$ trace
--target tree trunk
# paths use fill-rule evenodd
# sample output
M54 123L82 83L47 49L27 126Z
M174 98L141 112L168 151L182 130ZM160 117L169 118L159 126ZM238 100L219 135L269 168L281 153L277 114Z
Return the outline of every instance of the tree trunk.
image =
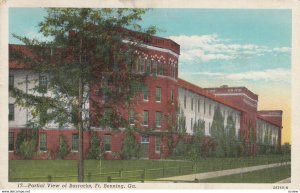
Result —
M83 149L83 125L82 114L83 96L83 81L81 76L80 74L78 85L79 83L78 94L78 135L78 182L83 182L84 180L84 168ZM82 38L80 41L80 53L79 60L81 66L82 60L81 54L82 52Z
M79 94L78 103L79 107L78 116L78 182L83 182L84 180L84 168L83 151L83 136L82 111L83 93L83 84L81 78L79 80Z

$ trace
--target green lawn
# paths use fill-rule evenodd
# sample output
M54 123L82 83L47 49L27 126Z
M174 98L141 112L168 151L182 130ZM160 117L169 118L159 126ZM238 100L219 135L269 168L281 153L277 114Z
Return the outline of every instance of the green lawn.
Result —
M192 162L186 161L162 160L133 160L109 161L107 160L101 161L101 171L100 168L100 161L94 160L85 160L85 180L87 181L96 182L107 181L107 177L111 176L113 182L134 181L139 181L145 170L145 179L152 179L164 177L181 175L193 173L193 166ZM76 175L77 173L77 162L74 160L9 160L9 181L48 181L47 175L51 175L52 181L65 182L75 182L77 179ZM263 156L239 158L209 158L201 160L197 163L196 172L204 172L257 165L279 162L282 160L289 160L289 158L282 158L281 156L273 155L271 156Z
M203 182L210 183L274 183L290 177L291 175L291 165L286 165L288 166L284 166L267 169L240 174L238 174L227 176L220 177L201 180L200 183L205 183Z

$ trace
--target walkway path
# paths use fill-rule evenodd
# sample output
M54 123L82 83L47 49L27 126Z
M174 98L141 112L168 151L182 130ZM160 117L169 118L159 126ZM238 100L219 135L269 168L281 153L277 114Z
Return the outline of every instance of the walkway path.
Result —
M276 182L277 183L291 183L291 178L287 178L285 179L284 179L280 181Z
M272 164L255 166L240 168L231 169L225 170L215 171L203 173L191 174L187 175L177 176L162 178L150 182L168 182L166 181L172 182L189 181L191 182L195 180L195 179L200 180L218 177L223 176L238 174L243 173L260 170L270 168L277 167L290 164L290 162L287 162L283 163L276 163ZM151 181L146 181L149 182Z

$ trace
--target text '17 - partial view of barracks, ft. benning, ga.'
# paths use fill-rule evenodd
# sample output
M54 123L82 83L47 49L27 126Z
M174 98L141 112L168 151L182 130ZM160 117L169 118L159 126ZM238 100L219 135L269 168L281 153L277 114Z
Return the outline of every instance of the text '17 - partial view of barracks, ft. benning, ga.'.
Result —
M180 53L180 45L169 39L151 36L149 41L145 42L142 48L138 50L139 57L134 68L136 73L146 74L144 90L136 95L135 108L124 115L131 125L140 130L140 132L135 132L136 141L141 145L141 157L152 159L159 159L168 157L170 153L168 146L168 137L166 133L170 134L169 129L170 125L168 117L178 126L171 133L174 145L181 128L185 128L187 136L192 136L195 132L193 125L200 121L205 124L204 135L210 139L215 108L219 108L224 120L224 127L228 116L232 116L235 124L237 140L246 144L249 152L256 153L262 143L279 149L281 144L282 116L282 110L257 110L258 96L245 87L232 87L225 85L213 88L203 88L178 77L178 65ZM32 159L55 159L59 143L59 136L63 134L70 148L70 153L63 159L77 159L78 145L78 132L74 126L60 127L55 124L48 124L38 130L37 155ZM103 143L105 159L123 159L115 154L122 151L123 141L125 137L124 129L114 130L91 125L89 130L84 131L83 140L84 138L83 151L86 159L90 146L91 132L96 133ZM31 131L26 126L31 115L28 109L17 106L14 98L10 95L9 100L9 159L24 159L16 153L16 142L17 134L23 130ZM46 75L33 74L31 70L20 64L9 60L9 88L16 87L24 91L31 92L30 90L35 84L46 85L50 78ZM9 49L27 50L25 45L9 45ZM182 114L184 127L179 127L176 123ZM249 142L251 134L254 138L254 144ZM90 96L97 95L97 93L90 93ZM18 84L23 81L26 84ZM34 81L34 77L39 81ZM94 92L91 88L90 92Z

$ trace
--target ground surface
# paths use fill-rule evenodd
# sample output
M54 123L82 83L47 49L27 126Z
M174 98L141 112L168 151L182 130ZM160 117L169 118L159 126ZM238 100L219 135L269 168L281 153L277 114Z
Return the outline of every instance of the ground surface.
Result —
M274 183L287 178L291 176L291 170L290 165L286 166L278 167L256 171L240 174L238 174L226 176L214 178L206 179L200 181L202 184L203 182L210 183Z
M211 158L203 159L198 162L196 167L193 167L193 163L189 161L159 160L160 161L150 160L131 160L111 161L85 160L85 181L97 182L103 181L107 181L109 176L113 182L135 181L139 181L144 178L149 179L161 178L171 176L176 176L188 174L222 170L235 168L274 163L278 163L288 159L277 155L275 156L262 156L239 158ZM73 160L9 160L9 181L42 181L75 182L77 179L76 175L77 173L77 162Z

